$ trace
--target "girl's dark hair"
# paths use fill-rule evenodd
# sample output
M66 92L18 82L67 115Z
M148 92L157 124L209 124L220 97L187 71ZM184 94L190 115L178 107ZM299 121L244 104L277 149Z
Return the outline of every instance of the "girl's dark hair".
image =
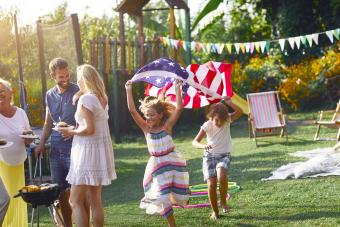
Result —
M152 108L158 113L158 114L163 113L162 123L166 123L164 122L170 117L172 113L175 109L175 106L171 103L162 98L153 97L151 96L146 96L142 102L141 100L141 104L139 108L141 112L145 115L147 111L147 109Z
M216 116L218 116L221 120L225 120L224 121L229 119L229 116L228 107L222 103L215 103L210 106L209 111L207 115L207 117L211 119L212 118Z

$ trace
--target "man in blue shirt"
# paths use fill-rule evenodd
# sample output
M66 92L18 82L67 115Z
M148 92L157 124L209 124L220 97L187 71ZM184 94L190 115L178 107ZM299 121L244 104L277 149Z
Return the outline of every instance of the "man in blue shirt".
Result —
M35 152L36 157L44 155L44 146L49 137L51 136L50 142L51 146L50 155L50 161L52 180L53 182L58 184L63 190L59 199L60 207L66 227L72 226L72 211L69 202L69 190L70 186L66 180L70 165L70 155L72 144L72 138L63 138L60 133L52 128L56 127L58 122L65 122L69 125L75 126L76 122L74 117L76 110L76 106L72 102L73 96L80 90L76 84L70 82L70 74L66 60L59 58L54 58L49 65L50 75L56 84L54 87L47 91L46 96L46 115L41 137L40 144L36 147Z

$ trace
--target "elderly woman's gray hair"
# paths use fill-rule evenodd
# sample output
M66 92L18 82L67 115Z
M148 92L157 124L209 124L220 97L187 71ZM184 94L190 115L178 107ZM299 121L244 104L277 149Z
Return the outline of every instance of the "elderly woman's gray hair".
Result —
M0 84L1 84L6 88L11 91L12 91L12 88L11 83L1 78L0 79Z

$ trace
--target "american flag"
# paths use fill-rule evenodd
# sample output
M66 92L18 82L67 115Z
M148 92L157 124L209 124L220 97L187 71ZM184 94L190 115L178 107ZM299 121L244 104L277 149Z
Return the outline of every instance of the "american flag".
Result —
M143 81L153 85L159 88L162 88L172 83L177 79L183 80L183 81L187 79L189 75L185 68L182 67L177 63L170 59L166 58L160 58L144 66L137 71L131 80L133 82Z
M171 101L175 102L176 98L173 82L176 78L183 80L182 92L184 107L187 108L198 108L220 101L223 95L232 97L233 93L231 83L231 77L232 65L218 62L209 62L203 65L195 64L191 64L185 69L181 67L176 63L163 57L159 63L163 63L168 64L168 61L175 63L175 67L180 67L180 71L174 72L173 70L169 75L169 67L165 67L160 65L156 67L154 63L155 61L145 66L137 72L137 74L133 77L132 81L144 81L149 83L146 88L145 95L156 96L162 95L170 98ZM141 76L140 70L146 75ZM149 70L142 70L146 68L147 66ZM161 69L166 69L165 72Z

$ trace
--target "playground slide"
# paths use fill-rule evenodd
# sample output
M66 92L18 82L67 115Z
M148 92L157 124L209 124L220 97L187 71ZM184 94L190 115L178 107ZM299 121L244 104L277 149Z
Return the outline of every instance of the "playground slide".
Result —
M232 100L232 102L239 106L242 110L244 115L245 113L247 116L249 112L248 105L247 101L235 93L234 93L231 100Z

